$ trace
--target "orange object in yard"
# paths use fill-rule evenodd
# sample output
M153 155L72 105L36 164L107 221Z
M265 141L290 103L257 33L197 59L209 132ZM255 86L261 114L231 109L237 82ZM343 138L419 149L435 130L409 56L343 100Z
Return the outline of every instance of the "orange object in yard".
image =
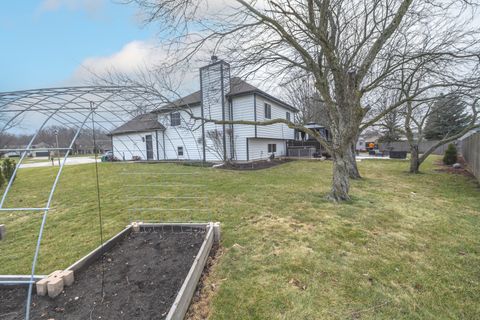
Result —
M375 147L375 143L371 142L368 144L368 146L370 149L374 149Z

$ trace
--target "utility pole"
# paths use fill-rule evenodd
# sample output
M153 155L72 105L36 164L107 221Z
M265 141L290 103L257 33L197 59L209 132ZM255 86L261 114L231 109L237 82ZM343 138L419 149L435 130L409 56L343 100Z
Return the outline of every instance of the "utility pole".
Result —
M60 152L59 147L58 136L59 132L60 131L56 130L54 132L56 139L57 156L58 158L58 164L60 167Z

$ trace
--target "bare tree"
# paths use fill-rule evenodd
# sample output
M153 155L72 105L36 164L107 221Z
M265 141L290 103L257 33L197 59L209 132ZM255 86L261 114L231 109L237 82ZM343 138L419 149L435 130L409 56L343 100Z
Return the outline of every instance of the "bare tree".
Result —
M212 129L214 130L209 130L205 132L205 139L207 140L204 144L202 138L199 137L198 144L203 144L205 145L206 150L216 155L217 158L225 163L229 163L230 159L225 159L224 155L223 140L223 132L217 129ZM231 129L226 129L226 133L227 139L231 139L233 132Z
M439 147L454 141L461 137L471 130L480 127L478 120L478 102L479 98L469 96L470 100L471 115L470 122L460 131L446 133L445 135L421 154L419 147L421 143L425 140L425 128L428 117L431 115L434 109L433 107L436 102L434 99L417 103L408 101L406 104L405 119L405 131L408 143L409 143L411 156L410 161L410 173L419 173L421 164L426 160L428 156L434 152Z
M385 115L384 119L380 123L381 132L382 136L380 137L379 142L388 143L394 142L400 140L403 130L401 126L401 114L400 110L395 110Z
M328 127L328 124L325 105L315 87L314 80L312 77L306 74L294 76L281 86L285 89L285 98L291 105L296 107L299 111L295 120L301 124L316 123L323 126Z
M144 10L147 23L156 22L174 35L173 50L182 55L178 61L187 61L207 44L214 43L213 50L228 56L234 66L248 75L262 71L266 78L281 78L293 72L305 72L313 78L315 87L326 107L326 115L331 133L332 141L325 141L321 135L313 135L333 156L333 177L330 198L336 201L349 200L349 177L356 168L353 147L361 131L381 119L388 113L415 97L407 96L372 116L368 116L371 107L370 102L391 79L397 76L407 60L411 66L420 63L424 60L469 59L478 55L478 33L470 27L466 15L457 13L478 4L474 1L454 0L433 1L429 0L335 0L277 0L261 1L237 0L235 8L210 15L203 9L208 5L206 0L132 0ZM270 121L250 123L257 125L284 123L307 133L307 127L280 119ZM409 48L407 57L403 48ZM244 121L227 123L248 123ZM180 43L183 50L178 50Z
M13 134L10 130L20 127L21 124L24 118L24 114L17 114L12 116L12 115L7 108L6 112L2 112L0 115L0 147L11 145L14 143L18 143L17 135Z
M443 145L456 140L469 131L479 126L478 121L478 112L479 80L475 69L472 75L466 72L461 78L450 72L442 72L447 70L454 61L448 58L441 59L425 59L420 63L412 65L406 60L396 79L388 83L388 87L385 91L384 96L389 92L393 104L400 104L395 113L388 114L396 122L398 118L403 119L403 131L410 147L410 173L418 173L421 165L434 150ZM445 133L445 135L420 155L420 145L425 139L425 127L428 119L435 110L433 107L440 99L445 100L451 98L460 99L469 104L469 122L460 129ZM448 94L444 94L444 90L448 90Z
M385 114L385 116L378 122L376 126L378 129L381 136L379 139L379 142L389 145L391 143L399 140L404 133L403 120L404 113L402 108L397 108ZM387 94L380 98L380 105L379 107L382 112L391 105L394 104L400 93L399 91L397 94Z

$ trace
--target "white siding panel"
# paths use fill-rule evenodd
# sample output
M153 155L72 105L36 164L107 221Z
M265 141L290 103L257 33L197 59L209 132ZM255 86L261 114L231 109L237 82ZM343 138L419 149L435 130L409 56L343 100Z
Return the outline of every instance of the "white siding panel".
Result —
M246 138L251 138L255 136L255 126L249 125L239 125L237 124L233 126L234 143L235 149L235 160L246 161L247 159L247 149ZM250 95L241 96L233 97L232 99L233 119L238 121L239 120L254 121L254 95L252 94Z
M145 138L148 134L152 136L153 153L153 160L157 160L157 143L155 130L151 132L144 132L124 134L116 135L112 137L112 141L113 149L114 156L120 160L126 160L128 161L133 159L133 157L140 157L141 160L147 160L146 145ZM161 132L159 132L159 139L158 143L161 144Z
M286 156L286 140L268 139L249 139L249 147L250 161L255 160L259 160L266 159L271 155L268 152L268 144L276 144L276 149L275 156L277 157L282 156Z
M181 125L172 127L170 120L170 113L159 114L158 120L166 129L164 132L164 137L159 135L159 140L161 140L162 149L160 158L166 160L186 159L191 160L202 160L203 158L202 142L201 141L202 133L200 121L194 121L190 116L189 112L193 113L194 116L199 117L201 116L201 110L199 106L190 108L188 112L183 110L179 111L181 118ZM183 147L183 156L178 156L178 147ZM165 141L165 146L163 146L163 141ZM163 153L163 148L165 149Z
M178 159L193 160L203 160L202 126L200 121L193 121L188 112L193 113L196 117L201 117L201 106L196 106L189 109L189 111L179 110L181 117L181 125L172 127L170 121L170 113L158 114L158 121L166 128L164 132L158 130L158 142L156 132L147 132L117 135L112 138L114 155L120 159L131 160L135 155L143 160L147 159L146 150L146 143L141 139L148 135L152 135L154 160L174 160ZM239 125L235 124L233 128L233 135L234 149L233 159L241 161L264 159L268 158L268 143L277 143L277 157L286 155L285 140L294 138L294 131L283 124L277 124L269 126L257 126L257 137L262 139L255 139L255 125ZM232 97L231 105L233 120L244 120L255 121L254 107L255 101L253 94ZM256 94L257 116L257 121L264 121L264 102L271 104L272 119L281 118L286 118L286 112L290 112L293 120L293 113L273 102ZM223 145L217 146L207 138L206 161L222 161ZM212 103L204 116L214 119L221 119L221 108ZM206 124L205 131L217 129L222 134L222 125ZM183 156L178 156L178 147L183 147ZM159 149L157 154L157 144ZM247 147L247 138L249 142Z
M271 120L265 118L264 106L265 102L271 105L271 119L286 119L286 113L290 111L291 119L294 119L294 115L293 112L283 107L272 101L261 96L257 95L257 121L262 121ZM268 126L257 126L257 137L265 138L284 139L294 139L294 130L289 128L284 124L275 124Z

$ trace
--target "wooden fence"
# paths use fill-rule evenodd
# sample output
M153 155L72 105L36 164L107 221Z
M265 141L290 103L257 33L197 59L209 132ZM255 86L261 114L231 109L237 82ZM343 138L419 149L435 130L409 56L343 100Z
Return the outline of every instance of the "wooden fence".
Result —
M471 171L477 178L480 182L480 132L468 137L462 140L462 154L464 158L468 164L468 166Z
M398 142L386 143L381 143L378 148L382 151L391 151L389 150L398 151L403 151L410 152L410 148L408 142L406 141L396 141ZM419 146L419 153L423 153L427 150L432 146L438 142L439 141L422 141ZM443 155L445 151L448 146L448 143L437 148L433 153L433 154L438 155Z

